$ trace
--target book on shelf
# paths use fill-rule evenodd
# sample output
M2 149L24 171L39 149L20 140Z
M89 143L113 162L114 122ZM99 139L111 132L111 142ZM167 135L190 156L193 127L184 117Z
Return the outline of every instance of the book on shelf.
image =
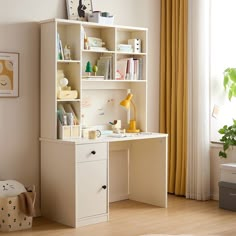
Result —
M106 56L102 56L98 59L97 64L98 69L97 74L99 76L104 76L104 79L107 80L111 80L112 78L113 71L112 70L112 56L108 56L110 55Z
M140 58L138 60L138 69L139 67L138 71L138 75L137 76L138 80L143 80L143 60L144 59Z
M116 79L123 80L125 80L127 68L127 61L123 59L122 60L118 60L117 63L117 70L116 68L117 75Z
M142 62L142 58L122 58L117 61L116 75L116 79L119 80L142 80L142 68L143 64Z
M126 76L126 80L134 80L134 59L132 58L128 58L127 61L127 65Z
M64 60L64 56L62 44L62 41L61 41L59 33L57 33L57 56L58 60Z

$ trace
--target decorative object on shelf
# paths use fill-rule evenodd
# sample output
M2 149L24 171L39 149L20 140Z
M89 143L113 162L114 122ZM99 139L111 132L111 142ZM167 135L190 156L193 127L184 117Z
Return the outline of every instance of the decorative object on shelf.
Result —
M89 60L86 65L86 69L85 72L88 72L88 76L90 76L90 73L93 72L91 63Z
M101 47L105 45L105 44L102 40L102 39L94 37L88 37L88 43L89 47Z
M85 31L84 32L84 49L87 50L89 49L88 40L88 38Z
M105 46L104 48L105 42L102 41L102 39L94 37L87 37L85 30L84 33L84 48L85 50L100 51L108 51L108 50Z
M0 52L0 97L18 97L19 95L19 53Z
M129 93L125 99L126 100L121 101L120 104L122 106L128 110L130 108L130 104L132 104L133 108L133 114L134 118L130 120L129 127L130 128L126 131L129 133L139 133L140 131L140 129L137 129L136 126L136 107L133 101L132 102L133 94L131 93Z
M109 25L113 24L114 20L114 16L112 16L109 12L93 11L92 13L88 14L88 20L89 22L93 22L101 24Z
M114 133L120 133L122 131L121 128L121 120L114 120L114 122L110 122L111 126L112 124L112 129Z
M71 49L69 45L65 45L64 50L64 59L67 60L71 60Z
M98 69L97 65L94 65L92 69L94 73L94 76L96 76L96 74L98 70Z
M93 0L66 0L67 6L67 11L68 19L73 20L87 21L88 17L88 14L90 14L93 12L92 1Z
M72 87L68 86L69 82L67 78L65 78L63 70L58 70L57 73L57 98L60 99L76 99L78 96L78 91L76 90L71 90L71 88Z

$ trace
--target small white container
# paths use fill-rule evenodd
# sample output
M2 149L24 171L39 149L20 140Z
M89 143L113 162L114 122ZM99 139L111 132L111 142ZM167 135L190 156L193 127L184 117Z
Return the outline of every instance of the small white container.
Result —
M220 169L221 167L220 176L220 181L232 183L236 183L236 163L229 163L227 164L221 164Z
M102 24L108 25L112 25L114 21L114 16L110 16L104 17L100 15L100 12L94 12L96 13L88 14L88 21L91 22Z
M129 39L128 42L128 44L132 46L134 54L135 53L141 53L141 39Z

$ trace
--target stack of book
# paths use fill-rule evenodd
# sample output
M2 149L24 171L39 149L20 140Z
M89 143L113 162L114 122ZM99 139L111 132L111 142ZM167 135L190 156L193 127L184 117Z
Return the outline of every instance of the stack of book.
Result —
M143 62L142 58L123 58L117 61L116 75L116 79L119 80L142 80L142 72Z

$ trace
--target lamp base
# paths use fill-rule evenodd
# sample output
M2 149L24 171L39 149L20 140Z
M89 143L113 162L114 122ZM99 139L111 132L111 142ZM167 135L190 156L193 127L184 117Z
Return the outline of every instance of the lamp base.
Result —
M130 133L139 133L140 131L140 129L137 129L136 126L136 120L130 120L129 129L125 132Z
M129 129L125 131L128 133L139 133L140 131L140 129L132 130Z

